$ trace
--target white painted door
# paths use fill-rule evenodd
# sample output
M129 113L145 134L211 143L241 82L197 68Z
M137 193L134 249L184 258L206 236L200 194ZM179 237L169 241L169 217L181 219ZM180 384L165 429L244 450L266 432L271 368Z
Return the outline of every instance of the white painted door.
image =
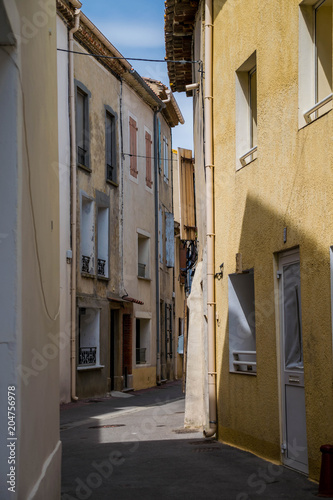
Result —
M303 355L301 302L300 269L299 254L297 249L280 255L278 276L280 283L280 307L281 329L281 384L282 428L283 433L282 454L284 464L307 474L308 467L305 402L304 374Z

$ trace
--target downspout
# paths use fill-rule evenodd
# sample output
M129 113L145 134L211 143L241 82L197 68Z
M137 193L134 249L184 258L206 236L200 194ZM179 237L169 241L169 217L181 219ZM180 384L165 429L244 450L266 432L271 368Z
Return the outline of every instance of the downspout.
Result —
M69 95L70 117L70 159L71 181L71 228L72 250L71 285L71 396L72 400L77 401L76 390L76 259L77 252L76 243L76 215L77 195L76 158L76 134L75 111L75 97L74 74L74 41L73 34L79 29L80 19L80 9L75 9L74 16L74 26L69 32Z
M158 121L157 114L166 106L164 104L154 111L154 177L155 187L154 191L155 205L155 269L156 277L155 275L156 285L156 377L157 385L161 385L161 370L160 347L160 287L159 264L159 175L158 154L159 146L158 139L159 141L158 132Z
M213 153L213 136L212 132L213 122L213 102L212 57L213 31L212 16L212 0L205 0L205 25L204 29L205 39L205 117L204 121L205 131L205 157L206 191L207 243L207 315L208 347L208 386L209 408L209 429L204 431L205 438L211 437L216 433L217 427L216 383L216 363L215 330L215 306L214 259L215 237L214 210L214 176Z

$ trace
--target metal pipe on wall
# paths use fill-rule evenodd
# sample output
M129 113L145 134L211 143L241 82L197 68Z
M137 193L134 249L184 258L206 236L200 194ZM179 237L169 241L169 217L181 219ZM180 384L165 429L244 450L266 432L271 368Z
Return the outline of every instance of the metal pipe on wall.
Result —
M155 268L156 274L155 278L156 282L156 381L159 386L161 383L161 370L160 347L160 290L159 267L159 173L158 156L159 142L158 132L159 134L158 120L157 116L161 109L161 107L154 111L154 175L155 187L154 191L155 201Z
M69 32L69 94L70 116L70 160L71 182L71 231L72 253L71 282L71 396L72 400L77 400L76 391L76 257L77 253L76 244L76 214L77 194L76 185L77 181L76 170L76 135L75 112L75 96L74 73L74 56L73 52L74 48L74 33L79 29L81 9L76 9L74 15L74 26Z
M216 433L217 427L216 386L216 358L215 335L215 282L214 261L215 239L214 206L214 172L213 149L213 94L212 61L213 33L212 11L213 7L212 0L205 0L205 23L204 27L205 41L205 94L204 98L205 106L205 157L206 191L207 243L207 314L208 346L208 386L209 408L209 429L204 431L205 437L211 437Z

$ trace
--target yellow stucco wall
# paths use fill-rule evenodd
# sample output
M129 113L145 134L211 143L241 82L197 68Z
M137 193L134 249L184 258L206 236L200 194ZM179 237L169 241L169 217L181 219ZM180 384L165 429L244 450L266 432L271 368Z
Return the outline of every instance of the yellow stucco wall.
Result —
M147 388L152 387L156 385L156 366L149 366L147 367L133 368L133 386L134 390L144 389Z
M333 180L332 171L332 111L302 129L298 126L298 60L299 0L280 0L277 5L274 0L261 1L257 0L216 0L214 5L214 134L216 251L215 272L224 261L224 279L216 282L217 320L216 326L218 389L218 438L272 460L280 461L281 429L279 383L279 369L280 365L278 316L273 293L277 289L276 268L276 253L299 245L300 255L304 365L309 471L310 478L318 479L321 459L320 446L333 440L332 341L329 250L332 243ZM236 271L236 253L242 253L243 269L254 268L256 324L257 376L229 374L228 314L228 275ZM245 167L236 172L236 111L235 72L256 50L258 111L258 158ZM287 243L283 242L283 230L287 226Z

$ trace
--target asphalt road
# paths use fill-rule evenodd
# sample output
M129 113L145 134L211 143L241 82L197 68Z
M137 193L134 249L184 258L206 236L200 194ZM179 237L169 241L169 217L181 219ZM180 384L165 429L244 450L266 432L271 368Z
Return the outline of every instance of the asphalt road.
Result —
M212 439L204 439L201 433L184 429L184 400L179 382L144 391L140 391L128 397L121 393L114 393L112 398L101 400L91 400L63 406L61 413L61 436L63 448L62 475L62 500L138 500L190 499L255 500L287 499L296 500L315 499L319 487L298 473L262 460L249 453L224 445Z

